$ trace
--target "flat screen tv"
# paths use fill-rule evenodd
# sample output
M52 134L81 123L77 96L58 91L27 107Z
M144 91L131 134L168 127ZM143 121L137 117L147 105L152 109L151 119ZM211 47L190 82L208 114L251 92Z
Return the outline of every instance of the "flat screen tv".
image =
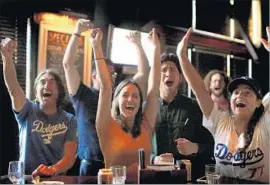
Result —
M113 63L122 65L135 66L137 65L137 62L136 57L137 57L135 48L134 47L128 40L126 37L132 30L114 27L115 28L112 28L110 45L109 52L109 56ZM143 47L146 51L149 47L149 42L148 44L147 39L148 33L140 32L141 34L141 42Z

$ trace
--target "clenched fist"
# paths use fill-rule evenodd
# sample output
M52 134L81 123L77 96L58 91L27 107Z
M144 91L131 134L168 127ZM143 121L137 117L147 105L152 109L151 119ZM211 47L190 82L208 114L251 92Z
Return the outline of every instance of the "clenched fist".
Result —
M0 46L1 53L2 57L6 59L7 58L8 58L12 57L17 45L15 41L9 38L6 38L2 40Z

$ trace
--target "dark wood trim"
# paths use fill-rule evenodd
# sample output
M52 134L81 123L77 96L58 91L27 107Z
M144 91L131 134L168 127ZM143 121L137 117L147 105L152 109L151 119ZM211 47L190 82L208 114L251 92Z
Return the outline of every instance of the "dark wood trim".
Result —
M214 38L210 36L206 35L202 35L195 32L190 37L190 39L189 44L196 48L197 47L212 51L217 52L236 55L239 56L246 58L250 58L249 52L244 44L239 43L227 40L225 40L218 38ZM186 32L186 29L175 29L167 26L163 26L161 30L163 33L161 34L165 36L165 38L166 44L173 45L177 46L178 42L182 39Z

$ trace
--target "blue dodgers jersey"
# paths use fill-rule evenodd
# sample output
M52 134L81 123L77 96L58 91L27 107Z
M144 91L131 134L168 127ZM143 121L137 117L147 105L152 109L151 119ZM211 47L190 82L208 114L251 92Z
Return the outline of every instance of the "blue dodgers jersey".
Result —
M27 100L27 101L23 108L19 113L15 113L16 118L19 126L20 152L20 160L24 161L25 165L25 174L30 174L41 164L49 165L53 165L57 163L63 156L64 148L64 144L69 141L77 141L77 126L76 121L74 116L60 109L57 114L52 116L48 116L43 113L40 109L38 104Z

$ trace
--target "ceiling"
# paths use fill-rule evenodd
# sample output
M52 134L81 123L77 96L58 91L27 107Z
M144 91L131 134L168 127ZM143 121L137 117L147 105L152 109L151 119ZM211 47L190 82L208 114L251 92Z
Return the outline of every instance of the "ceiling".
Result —
M0 14L21 15L31 16L35 12L49 11L50 12L58 12L61 10L69 10L86 14L92 19L97 16L104 18L107 22L117 26L125 24L128 24L134 27L139 27L152 20L156 20L157 22L165 25L169 25L185 27L190 27L192 20L192 0L0 0ZM229 0L197 0L197 28L203 30L218 33L223 33L226 31L227 19L228 15L233 11L235 16L237 17L242 24L244 28L247 28L248 20L250 13L250 8L251 0L235 0L234 10L230 8ZM269 21L269 0L262 0L262 8L263 26L267 25ZM96 6L100 7L99 9L95 9Z

